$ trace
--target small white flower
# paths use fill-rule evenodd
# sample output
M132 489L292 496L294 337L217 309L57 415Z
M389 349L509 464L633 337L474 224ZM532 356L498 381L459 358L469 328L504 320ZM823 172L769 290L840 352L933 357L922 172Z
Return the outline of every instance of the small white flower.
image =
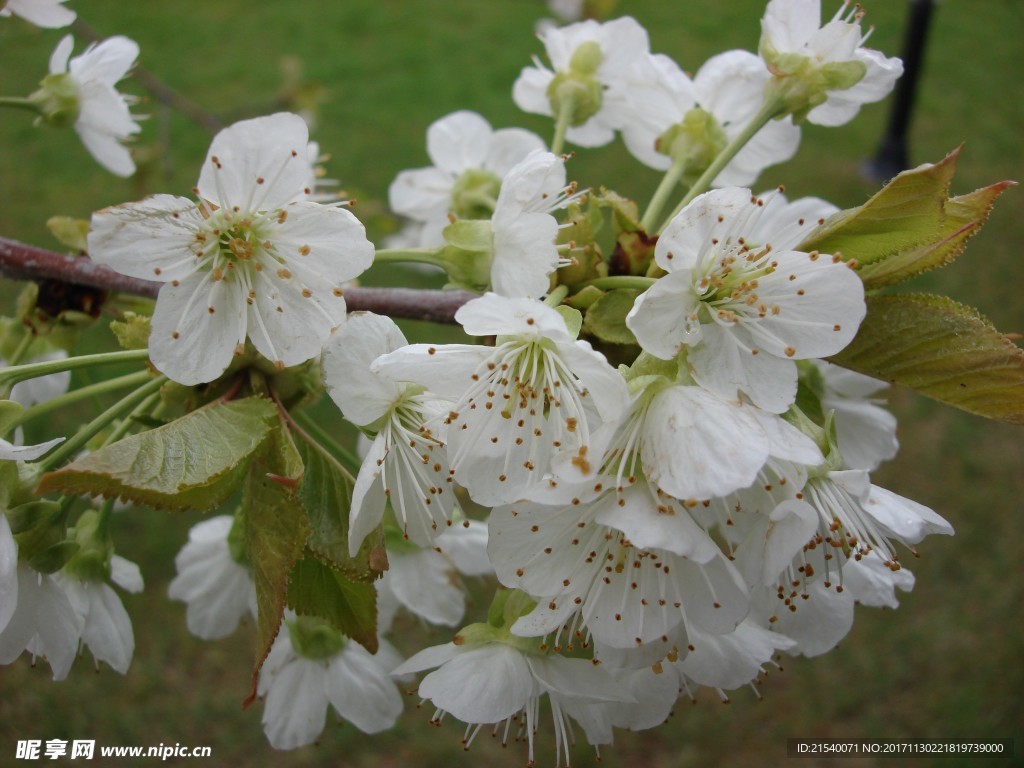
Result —
M9 664L19 657L23 651L28 651L34 658L42 657L50 664L54 680L63 680L67 675L77 654L83 626L83 619L72 606L67 595L53 576L40 573L20 563L17 567L17 585L18 593L15 608L6 626L0 633L0 664Z
M129 111L129 100L115 90L114 85L126 76L135 63L139 53L138 45L134 41L122 36L116 36L90 46L81 54L69 60L73 45L73 38L69 35L62 39L51 56L49 68L51 76L68 74L77 91L78 107L74 127L86 148L103 167L118 176L130 176L136 169L128 149L122 143L130 136L139 132L140 128Z
M535 67L524 68L513 86L513 98L517 106L527 112L545 115L556 115L558 110L553 106L553 91L571 95L554 94L554 99L571 98L574 108L574 117L566 134L567 140L582 147L597 147L611 142L615 133L631 117L626 95L629 89L642 75L637 73L636 66L650 56L647 32L632 17L625 17L602 23L588 19L562 28L550 27L539 33L554 71L548 69L535 59Z
M862 34L860 20L864 13L857 3L843 16L852 3L845 0L833 18L821 25L821 0L770 0L762 20L762 34L758 50L784 93L791 101L790 107L797 117L804 115L809 122L827 126L843 125L854 117L862 104L878 101L887 95L904 70L899 58L887 58L877 51L862 47L870 34Z
M504 178L511 168L532 152L546 148L543 140L531 132L518 128L495 129L478 113L463 110L452 113L432 123L427 130L427 150L432 167L401 171L389 187L389 199L392 210L419 223L417 247L435 247L444 243L442 232L449 222L449 213L463 219L489 219L493 210Z
M378 357L406 346L407 341L399 328L389 317L358 312L330 338L323 351L323 374L327 391L349 421L375 434L356 479L351 501L349 539L350 552L354 555L367 535L379 525L389 502L405 535L420 546L430 546L433 539L446 529L456 504L445 449L442 417L448 410L448 404L415 385L393 380L388 375L372 370L371 365Z
M866 311L862 280L838 257L794 250L801 227L813 220L802 213L794 217L791 207L803 212L805 203L766 202L743 188L727 188L702 194L673 219L657 242L654 259L668 273L638 298L626 321L644 350L669 361L686 349L688 367L696 382L730 400L742 392L758 407L777 413L785 411L795 399L797 380L796 360L828 356L842 350L854 336Z
M168 587L169 598L186 602L186 620L189 631L199 638L211 640L226 637L236 629L240 620L247 615L256 616L256 597L254 583L248 569L232 556L229 537L234 521L230 515L220 515L205 520L192 527L189 533L189 540L175 558L177 574Z
M604 423L617 421L627 408L628 400L624 379L587 343L573 339L560 312L539 302L487 294L460 307L455 318L471 336L499 336L497 346L414 344L379 358L372 368L398 380L415 381L454 403L448 417L448 460L455 477L478 503L489 505L521 499L543 485L554 456L561 452L586 454L593 430Z
M102 581L84 580L72 577L61 572L55 575L56 582L60 585L81 622L80 642L91 651L98 667L99 662L105 662L121 674L126 674L134 651L134 638L131 622L121 600L110 586ZM132 592L139 592L143 587L142 578L137 565L114 554L111 561L111 580L123 589Z
M635 106L633 117L623 128L623 138L632 155L649 167L668 171L677 153L688 157L688 173L697 177L721 150L745 128L761 106L765 83L771 78L760 58L746 51L734 50L714 56L705 63L692 80L668 57L657 55L652 57L649 77L632 87L628 97ZM714 180L716 186L750 185L766 167L791 159L799 144L801 130L788 119L769 122L745 145Z
M0 8L0 17L15 15L24 19L39 27L48 28L57 28L67 26L75 20L77 14L61 5L68 0L7 0L3 8Z
M437 709L432 720L438 723L447 712L471 726L465 741L467 749L484 724L504 725L505 739L512 721L522 717L519 730L529 743L529 762L533 764L535 735L538 727L539 701L545 695L549 697L554 725L555 746L559 764L563 753L568 763L572 729L569 717L591 706L637 703L632 692L620 684L609 672L585 659L568 658L555 654L525 652L517 646L500 642L480 643L459 641L422 650L393 671L394 675L413 673L437 667L421 681L418 691L420 696L431 701ZM587 728L587 736L604 737L594 743L608 743L611 728ZM591 716L581 718L589 726Z
M401 663L401 656L383 639L377 654L371 654L357 643L347 640L334 630L324 626L311 628L309 619L286 619L261 670L257 691L265 700L262 722L268 740L275 749L289 750L313 743L323 730L329 704L343 718L365 733L376 733L392 727L402 711L403 698L388 673Z
M155 366L180 384L206 383L221 375L249 338L259 353L280 367L300 364L318 355L331 330L344 322L346 309L342 286L372 264L373 250L362 225L347 209L309 202L311 172L307 156L308 133L305 122L296 115L284 113L235 123L214 137L197 185L198 203L170 195L158 195L94 213L88 245L92 258L134 278L164 281L151 322L150 355Z

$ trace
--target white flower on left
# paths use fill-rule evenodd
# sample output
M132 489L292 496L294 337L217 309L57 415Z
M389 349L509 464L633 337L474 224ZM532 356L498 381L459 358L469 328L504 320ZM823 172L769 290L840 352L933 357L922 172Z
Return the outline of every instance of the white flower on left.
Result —
M66 35L52 53L49 64L50 76L68 74L77 92L77 110L74 127L86 148L101 165L114 174L126 177L135 173L135 165L127 148L123 143L128 137L141 131L129 110L130 98L119 93L114 87L135 64L140 50L136 42L123 36L116 36L90 46L81 54L69 60L74 45L72 35Z
M91 257L127 275L164 282L153 314L150 353L154 366L174 380L187 385L209 382L221 375L250 339L258 352L281 368L300 364L318 355L327 336L346 319L343 286L371 265L375 253L362 225L347 209L310 202L312 172L307 158L308 128L298 115L281 113L236 123L220 132L213 140L197 184L198 203L173 195L159 195L96 212L88 240Z
M0 17L16 15L37 26L45 28L60 28L70 24L76 19L76 13L66 8L62 4L68 0L8 0L0 11Z

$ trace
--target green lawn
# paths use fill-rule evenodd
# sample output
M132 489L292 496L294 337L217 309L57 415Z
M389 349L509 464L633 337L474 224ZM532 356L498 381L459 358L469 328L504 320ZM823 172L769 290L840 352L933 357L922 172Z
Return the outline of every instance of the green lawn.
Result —
M681 701L669 723L651 733L622 734L613 748L602 750L603 765L633 768L784 764L787 737L909 737L1016 738L1020 756L1024 731L1024 540L1017 528L1024 488L1024 437L1019 430L952 411L904 391L890 397L901 424L902 454L874 476L877 483L932 507L955 525L957 537L926 540L911 567L919 581L897 612L860 609L854 629L839 649L819 659L788 660L761 685L762 702L749 690L734 691L729 707L704 694L695 706ZM549 136L550 121L518 112L510 99L511 83L540 47L531 32L543 4L526 0L347 0L340 2L240 0L125 3L121 0L71 0L81 17L104 34L125 34L140 42L142 66L225 121L272 110L283 82L282 61L300 59L308 88L322 93L314 137L333 158L327 169L355 198L374 239L389 230L383 211L388 184L399 170L426 164L422 133L431 121L457 108L475 109L499 126L522 125ZM133 669L123 678L82 658L66 681L54 685L45 664L32 670L25 659L0 670L0 764L10 764L17 739L90 738L103 745L210 745L213 765L350 766L522 766L526 747L503 749L484 736L463 756L456 722L435 730L413 696L396 730L371 739L349 726L327 728L319 745L288 753L272 753L261 734L259 703L242 712L253 651L250 626L220 644L197 641L185 631L183 606L165 599L175 555L195 517L136 510L125 514L117 531L126 556L141 563L148 589L124 600L134 620L137 644ZM1015 0L948 0L937 7L913 126L912 161L933 161L966 142L954 191L960 194L1001 179L1024 179L1024 59L1020 52L1024 14ZM33 126L28 115L6 110L0 120L0 235L54 248L44 222L54 213L86 218L92 210L155 192L189 193L209 141L208 132L150 100L138 108L150 114L140 142L152 156L137 179L119 180L95 166L72 132ZM917 289L944 292L981 308L1002 330L1024 332L1022 192L1011 189L958 263L918 281ZM791 196L819 195L845 207L861 203L876 187L860 178L859 166L874 153L888 113L883 104L867 107L856 121L839 129L806 128L798 160L767 173L758 186L785 184ZM757 46L761 2L622 0L618 6L649 28L653 50L671 55L691 72L719 49ZM0 95L26 95L40 78L60 31L35 31L19 20L0 20ZM578 152L569 169L582 185L607 184L645 203L659 177L632 162L619 143L601 150ZM898 55L907 3L877 0L868 4L873 46ZM552 763L550 727L540 735L540 765ZM573 765L592 764L595 753L584 744L577 747ZM418 639L423 630L404 623L400 629Z

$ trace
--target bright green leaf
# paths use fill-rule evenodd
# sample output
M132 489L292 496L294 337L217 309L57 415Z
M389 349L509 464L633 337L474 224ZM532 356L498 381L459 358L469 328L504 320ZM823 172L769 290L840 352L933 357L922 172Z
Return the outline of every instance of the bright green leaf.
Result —
M968 240L978 232L988 217L997 197L1014 183L1004 181L946 201L944 221L933 237L918 246L903 250L885 259L862 266L859 271L866 288L872 289L889 285L950 263L962 253Z
M44 475L39 486L39 493L57 492L118 498L165 509L208 509L223 501L237 488L247 471L251 459L267 438L276 410L269 400L252 397L228 402L216 401L161 427L126 438L88 454L59 470Z
M831 361L870 376L909 387L935 399L979 415L1015 424L1024 424L1024 351L997 330L975 310L945 297L924 295L869 296L867 315L852 343Z
M583 328L591 335L603 341L616 344L637 344L635 337L625 323L626 316L632 308L640 291L631 289L617 289L609 292L587 309Z
M288 585L288 605L300 615L313 615L324 619L347 636L357 641L373 654L377 651L378 645L376 626L376 590L372 584L350 581L308 552L306 556L297 562Z

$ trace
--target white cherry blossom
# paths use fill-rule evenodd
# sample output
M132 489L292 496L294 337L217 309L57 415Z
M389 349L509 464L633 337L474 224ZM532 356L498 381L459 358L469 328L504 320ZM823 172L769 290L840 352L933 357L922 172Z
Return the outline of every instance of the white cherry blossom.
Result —
M411 245L429 248L443 244L442 230L449 224L449 213L464 219L488 219L493 211L504 178L511 168L532 152L546 148L544 141L534 133L520 128L493 129L487 120L475 112L461 110L450 114L432 123L427 130L427 152L433 166L402 171L389 186L389 202L393 211L418 223L418 238Z
M840 257L794 250L799 223L810 221L806 216L796 217L742 188L731 187L702 194L672 220L656 244L655 261L667 274L638 298L626 321L644 350L667 361L687 350L687 364L696 382L725 398L736 398L740 392L761 408L778 413L785 411L795 398L797 381L796 360L828 356L842 350L854 336L865 313L863 283Z
M454 403L448 416L448 459L455 478L478 503L490 505L521 499L543 485L554 456L560 453L585 454L593 431L604 423L617 421L625 412L629 398L622 377L587 343L573 339L560 312L537 301L487 294L466 304L456 312L456 320L473 336L499 336L496 347L458 344L442 345L415 344L379 358L372 368L395 379L417 382Z
M129 110L130 98L121 94L114 88L115 84L126 76L138 58L139 48L134 41L122 36L116 36L91 45L81 54L69 60L74 45L72 35L67 35L60 42L50 57L49 68L51 76L67 75L73 85L77 102L74 127L83 143L96 160L106 169L119 176L129 176L135 172L135 165L124 141L141 130Z
M256 596L254 583L248 568L237 561L232 554L229 538L234 522L230 515L218 515L202 521L190 529L188 541L175 558L177 574L168 587L169 598L186 602L186 620L189 631L199 638L211 640L226 637L234 631L243 617L256 614Z
M83 626L83 619L73 607L67 595L52 575L40 573L22 563L17 566L17 597L14 609L5 627L0 633L0 664L10 664L26 650L35 658L44 658L50 665L55 681L63 680L68 674L77 654Z
M128 275L163 282L152 319L150 350L152 363L176 382L189 385L209 382L222 374L235 356L243 353L247 337L259 353L281 368L300 364L318 355L331 330L345 322L344 285L371 265L374 251L361 224L349 211L308 201L311 172L307 157L308 134L305 122L295 114L281 113L236 123L220 132L213 140L197 184L198 203L170 195L158 195L94 213L88 243L92 258Z

